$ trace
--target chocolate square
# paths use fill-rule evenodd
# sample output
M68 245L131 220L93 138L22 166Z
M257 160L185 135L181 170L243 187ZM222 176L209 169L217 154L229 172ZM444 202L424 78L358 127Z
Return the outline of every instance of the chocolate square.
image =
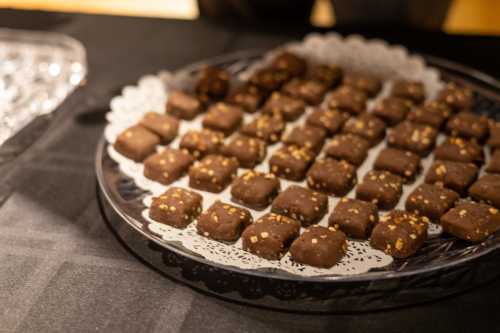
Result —
M309 66L306 78L312 80L319 82L326 86L328 88L335 86L341 81L342 77L342 71L340 67L334 64L324 65L326 64L313 64Z
M271 211L274 213L289 217L299 221L304 227L319 222L327 212L328 208L328 197L324 194L307 189L296 185L292 185L278 195L274 200L272 204Z
M245 136L241 135L236 135L231 141L222 148L221 152L223 155L235 157L238 161L241 167L246 168L252 168L259 164L263 161L266 156L267 152L267 146L265 142L259 139Z
M305 109L305 104L302 100L287 96L281 93L277 92L273 92L264 105L262 111L266 114L281 116L286 121L293 121L300 117L304 113Z
M167 99L166 112L171 115L178 118L188 120L193 120L196 116L202 112L202 106L200 101L196 97L184 92L177 90L172 90L174 91L169 91Z
M398 176L386 171L372 170L367 173L359 184L356 189L356 198L374 203L381 209L388 210L394 208L397 204L402 194L402 186L403 182L402 178Z
M455 191L436 185L424 183L418 186L408 197L405 204L405 209L418 215L425 216L434 222L439 223L440 217L453 207L454 203L459 199L459 195Z
M473 105L473 94L471 89L466 87L462 87L452 82L447 84L445 88L440 91L437 99L445 103L455 110L459 110L470 109Z
M485 170L486 172L493 173L500 173L500 150L495 150L492 155L491 154L490 160Z
M306 122L309 126L312 126L320 128L326 131L328 135L332 135L338 132L349 117L347 113L341 112L337 110L333 110L317 107L312 110L307 117Z
M473 139L480 141L485 138L488 133L488 121L486 117L477 114L469 111L461 111L449 119L446 125L446 129L450 135Z
M419 104L425 100L426 96L425 89L424 85L420 82L416 81L402 80L397 81L393 82L391 93L392 96L408 99L412 101L416 104Z
M343 85L338 88L332 92L329 96L327 100L327 104L329 108L333 109L337 109L353 114L359 114L365 111L366 107L367 97L364 92L356 89L349 86Z
M374 228L370 240L370 244L373 248L378 249L396 258L406 258L414 254L423 244L427 237L427 232L428 224L425 217L421 217L415 214L400 210L395 210L388 213L381 218L378 224Z
M448 161L435 161L429 170L425 178L425 183L436 184L453 190L462 195L466 194L468 188L475 180L477 178L478 170L477 166L471 163L467 163Z
M167 191L157 197L154 197L149 211L149 217L158 222L178 228L184 228L188 225L201 213L202 207L202 196L198 193L177 187L170 187Z
M189 170L189 186L196 189L211 192L218 193L224 190L232 181L236 177L236 173L238 168L238 163L236 159L231 157L226 157L219 155L207 155L200 161L195 163Z
M404 121L389 131L387 141L389 146L406 150L411 151L421 156L425 156L433 149L438 134L437 130L430 126L418 124L415 124L409 121Z
M260 69L253 73L249 80L250 83L258 87L267 93L274 91L280 88L284 83L290 79L290 75L288 72L281 70L267 67Z
M313 105L317 105L322 101L323 97L327 90L326 86L316 81L294 78L283 86L282 92L290 96L304 101L309 104Z
M138 125L133 126L128 128L120 134L117 137L113 146L115 150L124 156L137 162L141 162L148 156L156 151L156 146L160 143L160 139L157 135L143 127Z
M469 193L472 198L476 200L485 202L498 208L500 208L500 175L494 174L485 174L478 179L469 189Z
M220 102L209 107L207 112L202 122L203 127L207 128L212 130L221 132L228 136L234 132L238 128L241 123L243 119L243 112L241 108L237 106L232 105Z
M374 165L374 169L379 170L384 170L400 176L410 181L414 180L415 176L419 172L420 168L420 157L414 153L398 149L388 147L381 150L375 161Z
M344 232L347 236L360 239L366 239L370 236L372 229L378 221L378 213L377 206L370 202L344 197L339 201L329 219L329 225Z
M293 127L290 132L285 134L282 139L283 143L287 145L294 145L307 148L316 154L319 153L325 141L326 133L323 129L306 125Z
M277 195L280 189L280 183L278 178L273 174L267 174L251 170L236 178L232 185L231 190L232 201L256 210L261 210L267 207Z
M140 120L139 124L154 133L159 136L162 144L168 144L175 139L178 133L179 121L174 117L168 115L164 115L154 112L149 112L144 115L144 117Z
M201 235L220 241L234 242L238 239L245 228L253 222L252 216L248 210L224 203L218 200L205 211L201 214L197 220L197 232Z
M194 157L198 159L210 154L218 153L223 143L224 138L224 134L220 132L217 132L206 129L196 131L198 130L191 130L186 133L181 139L179 146L181 149L185 149L189 151Z
M283 51L276 56L271 63L271 67L280 70L284 71L288 73L292 76L301 76L306 73L307 65L306 61L302 58L293 53L287 51Z
M344 160L339 161L333 159L327 158L325 159L318 159L309 170L306 177L308 186L312 189L332 195L339 196L346 195L353 187L355 185L357 180L356 175L356 168Z
M378 118L368 113L364 113L355 117L348 119L344 125L342 131L344 133L348 133L357 135L367 140L372 146L377 144L384 138L385 134L385 129L386 127L384 122Z
M482 147L476 143L465 139L449 137L440 145L435 149L434 154L435 158L441 160L446 160L459 162L470 163L482 164L484 160L484 156Z
M373 97L377 95L380 91L382 87L382 83L381 80L371 75L365 74L359 74L349 73L344 76L343 80L343 84L357 89L362 91L369 97Z
M144 176L149 179L156 181L165 185L168 185L185 175L190 165L194 162L194 158L185 150L178 150L167 147L159 153L149 156L144 162Z
M261 139L265 141L270 144L276 143L280 140L282 132L285 130L286 125L281 116L260 115L249 123L245 124L240 128L240 132L245 135Z
M407 119L415 123L432 126L437 129L441 128L441 127L445 120L449 117L451 113L451 109L445 103L438 101L429 101L420 106L417 107L410 112Z
M361 165L366 158L370 147L370 143L366 140L358 136L351 134L339 134L334 137L329 143L326 149L326 155L337 159L344 160L352 164L357 166Z
M272 213L268 213L263 216L246 228L242 234L242 245L243 249L260 257L270 260L277 260L281 259L288 249L293 240L299 236L300 228L300 223L290 218Z
M274 174L285 179L297 181L303 180L308 169L314 160L315 156L313 152L306 148L292 145L282 147L273 153L269 161L270 171Z
M252 113L256 112L259 107L262 103L264 99L265 95L257 86L250 84L244 84L236 89L227 96L226 102L240 107L247 112Z
M395 97L386 97L377 104L371 113L384 120L389 126L393 126L399 123L405 119L407 115L410 111L413 105L411 101L407 99Z
M500 214L498 209L486 204L462 201L444 215L441 218L441 226L443 227L443 231L463 240L474 242L480 242L484 240L490 235L500 229Z
M329 268L338 263L347 252L347 241L344 233L331 227L328 228L317 225L315 225L308 228L296 239L295 239L290 247L290 252L292 259L296 262L316 267L325 268Z
M229 73L226 70L214 67L208 66L201 70L198 76L198 81L195 87L196 93L202 102L206 103L210 101L223 99L226 95L229 89L230 81Z

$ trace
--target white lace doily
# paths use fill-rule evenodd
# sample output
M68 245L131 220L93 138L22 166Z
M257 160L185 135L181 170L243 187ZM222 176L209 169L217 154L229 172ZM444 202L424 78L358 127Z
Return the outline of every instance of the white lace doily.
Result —
M403 78L424 81L429 99L434 96L442 85L437 72L427 67L421 58L408 54L404 48L391 46L382 41L367 41L357 36L344 39L337 34L319 35L315 34L309 36L302 42L291 43L283 46L312 60L327 63L337 63L347 70L373 73L386 79L382 91L375 100L369 101L368 110L372 107L375 101L386 96L390 90L391 80L395 78ZM388 266L392 261L391 257L378 250L372 249L366 241L348 240L348 252L340 263L329 269L321 269L294 263L288 254L279 261L270 261L260 258L242 250L240 240L233 244L221 243L196 234L195 222L183 230L177 229L149 220L147 207L143 212L143 217L150 222L149 229L166 241L179 241L186 248L216 263L247 269L273 268L304 276L324 276L360 274L374 268ZM122 95L114 98L111 103L111 110L107 115L108 124L105 129L105 137L108 143L108 155L118 163L120 170L126 175L133 178L138 187L150 191L154 196L166 191L168 187L143 177L143 164L135 162L117 153L111 145L119 133L137 122L146 112L153 111L163 113L168 95L163 82L159 76L146 76L140 80L138 85L124 88ZM375 158L386 143L382 142L370 150L368 157L357 171L359 181L371 168ZM230 188L219 194L197 191L203 195L203 208L206 209L217 199L230 203ZM191 122L181 121L179 137L170 145L177 148L181 136L188 130L201 128L202 115ZM414 183L404 186L404 192L397 208L403 208L407 196L420 182L418 178ZM268 61L277 51L272 51L265 55L263 60L241 74L241 79L249 76L252 71ZM255 169L268 172L267 160L280 145L269 146L266 160ZM441 231L438 225L430 225L429 238L439 235ZM422 176L431 165L431 156L422 160ZM188 187L187 175L170 186ZM282 189L286 189L290 184L300 184L305 186L305 182L298 183L285 180L281 180ZM339 198L329 197L329 212L335 207ZM250 210L255 219L268 212L269 208L263 211ZM304 121L305 116L288 125L287 130ZM144 199L145 206L150 207L151 195ZM245 123L256 115L245 115ZM328 215L319 223L326 226ZM354 190L347 195L354 198ZM239 169L238 175L246 171ZM444 138L438 137L439 142Z

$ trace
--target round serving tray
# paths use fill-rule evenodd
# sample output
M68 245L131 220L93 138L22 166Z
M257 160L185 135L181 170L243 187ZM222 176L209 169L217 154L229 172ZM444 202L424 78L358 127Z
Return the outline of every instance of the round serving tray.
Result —
M253 305L293 311L329 312L363 311L401 306L429 301L459 292L490 280L500 274L500 250L500 234L493 235L481 244L470 245L456 239L443 237L428 240L419 254L406 260L396 260L389 266L356 275L342 275L325 278L299 276L276 270L246 270L213 262L184 248L181 243L164 241L148 229L142 214L144 208L142 200L147 193L136 186L133 180L120 173L116 163L107 153L106 142L103 137L98 146L96 157L96 171L98 183L98 193L103 213L119 239L135 254L162 273L202 291L206 291L228 299ZM424 56L428 65L439 71L443 81L455 81L468 86L474 90L476 97L475 111L494 116L500 113L500 82L485 74L458 64L434 57ZM191 65L171 74L158 74L164 77L167 86L173 82L178 85L189 80L199 69L208 64L228 68L234 73L244 70L263 54L259 51L246 51L219 57Z

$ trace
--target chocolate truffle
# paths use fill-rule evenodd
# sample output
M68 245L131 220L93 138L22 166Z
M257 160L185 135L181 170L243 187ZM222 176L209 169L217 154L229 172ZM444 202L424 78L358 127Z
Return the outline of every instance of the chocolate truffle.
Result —
M290 247L290 253L292 258L295 262L316 267L325 268L329 268L338 263L347 252L347 241L344 233L331 227L328 228L317 225L315 225L308 228L296 239L295 239Z
M424 101L426 97L424 85L420 82L403 80L399 80L394 82L393 83L391 93L392 96L408 99L418 104Z
M344 197L339 201L329 219L329 225L335 228L342 230L347 236L360 239L367 239L370 235L373 227L378 221L378 213L377 206L370 202Z
M367 97L365 93L349 86L343 85L338 88L330 94L327 100L327 104L329 108L333 109L337 109L353 114L359 114L365 111L366 107Z
M389 146L413 152L421 156L426 156L433 148L438 134L437 130L430 126L418 124L415 124L409 121L404 121L389 131L387 141Z
M329 158L324 159L318 159L309 170L306 177L308 186L312 189L332 195L339 196L346 195L353 187L356 183L357 180L356 175L356 169L354 166L343 160L340 161Z
M248 210L224 203L218 200L209 207L210 208L202 213L197 220L197 232L202 235L216 240L223 241L232 242L238 239L245 228L253 222L253 218Z
M306 61L302 58L288 51L283 51L274 58L271 64L271 67L280 70L284 71L288 73L292 76L301 76L305 74L307 67Z
M393 208L397 205L402 193L402 185L403 181L402 178L389 172L385 171L372 170L367 173L359 184L356 189L356 198L374 203L381 209L388 210Z
M168 144L175 139L178 133L179 121L174 117L168 115L164 115L154 112L147 112L138 124L142 126L159 136L162 144Z
M338 132L342 127L345 122L349 117L347 113L344 113L337 110L331 110L318 107L313 110L309 114L306 120L307 125L317 127L322 129L326 131L328 135L332 135Z
M374 115L384 120L389 126L393 126L399 123L405 119L407 115L410 111L413 105L411 101L407 99L395 97L387 97L382 100L376 105L372 111Z
M267 93L269 93L278 89L287 81L290 79L290 74L282 70L267 67L260 69L253 73L249 80L251 84L256 86L261 89Z
M143 127L138 125L136 125L128 128L120 134L117 137L113 146L115 150L124 156L134 161L139 162L143 161L148 156L155 152L156 146L160 143L160 139L157 135Z
M353 73L349 73L344 76L343 80L343 84L354 88L364 92L368 97L373 97L377 95L380 91L382 87L382 82L377 78L371 75L365 74Z
M374 169L379 170L384 170L400 176L410 181L414 179L420 168L420 157L414 153L398 149L388 147L381 150L375 161L374 165Z
M451 115L451 110L448 105L442 102L438 101L428 101L412 110L408 115L407 119L415 123L432 126L437 129L441 127L444 122Z
M238 167L238 163L236 159L231 157L226 157L219 155L207 155L200 161L195 163L189 170L189 186L196 189L211 192L218 193L225 189L232 181L235 178Z
M263 161L266 156L267 152L267 146L265 142L259 139L245 136L243 135L236 135L231 141L222 148L221 152L223 155L235 157L238 160L240 167L247 168L252 168L259 164Z
M282 132L283 132L286 126L281 116L264 115L260 115L249 123L244 125L240 128L240 132L245 135L261 139L265 141L270 144L276 143L280 140Z
M196 116L202 112L202 106L200 101L196 97L184 92L177 90L173 90L168 93L166 109L167 113L173 116L181 119L190 120L194 119Z
M212 131L207 129L204 129L199 131L193 130L187 132L181 139L179 146L181 149L185 149L189 151L196 159L201 158L209 154L213 154L218 153L223 143L224 137L223 133L219 132Z
M326 154L331 157L338 159L345 160L350 163L357 166L361 165L366 158L370 147L370 143L366 140L358 136L351 134L338 134L331 140L326 149Z
M500 175L494 174L485 174L478 179L469 189L469 193L472 198L476 200L485 202L498 208L500 208Z
M178 228L184 228L188 225L201 213L202 207L202 196L195 192L176 187L170 187L167 191L157 197L154 197L149 211L149 217L158 222Z
M185 150L179 150L167 147L159 153L149 156L144 162L144 176L149 179L156 181L165 185L168 185L185 175L190 165L194 162L194 158Z
M236 89L228 95L225 102L241 107L245 111L251 113L256 112L258 108L263 102L265 95L257 86L250 84L244 84Z
M435 161L429 170L425 178L425 183L436 184L453 190L462 195L465 195L469 186L477 179L478 170L477 166L471 163L467 163L448 161Z
M263 216L246 228L242 234L242 245L243 249L263 258L270 260L278 260L282 258L295 238L299 237L300 226L299 222L290 218L272 213L268 213Z
M302 100L287 96L283 94L278 92L274 92L268 99L261 110L266 114L281 116L286 121L294 121L304 113L305 109L305 104Z
M292 145L282 147L273 153L269 161L270 171L274 174L285 179L297 181L303 180L308 169L314 160L315 156L313 152L306 148Z
M267 207L277 195L280 189L280 183L278 178L272 174L267 174L255 171L247 171L247 172L235 179L232 185L231 190L232 201L256 210L261 210Z
M290 96L304 101L309 104L313 105L317 105L322 101L323 97L327 90L326 86L316 81L296 78L290 81L283 86L282 92Z
M342 71L340 67L334 64L324 65L326 64L314 64L309 66L306 78L312 80L319 82L329 88L336 86L341 81L342 77Z
M355 117L351 118L347 121L343 127L342 132L344 133L348 133L357 135L367 140L372 146L375 145L383 139L385 135L385 129L386 127L384 122L375 116L369 113L365 113Z
M435 158L441 160L445 160L468 163L472 163L481 164L484 160L483 150L481 146L476 143L475 142L460 138L455 138L451 137L446 139L443 143L436 148L434 154Z
M440 91L437 99L445 103L455 110L459 110L470 109L473 105L473 94L470 88L460 86L452 82L448 83L444 89Z
M455 191L432 184L420 184L408 197L405 204L405 210L423 216L425 216L434 222L439 223L440 217L453 207L454 203L459 199L459 195Z
M486 117L477 114L469 111L461 111L449 119L446 125L446 129L450 135L473 139L480 141L485 138L488 133L488 121Z
M323 129L306 125L302 126L297 126L293 128L290 132L285 134L282 139L283 143L287 145L293 145L307 148L313 152L317 154L321 149L325 141L326 133Z
M243 112L241 108L237 106L232 105L221 102L209 106L207 113L204 118L202 122L203 127L207 128L212 130L221 132L228 136L234 132L238 128L241 123L243 119Z
M202 102L206 103L215 100L219 100L225 97L229 89L230 81L229 74L226 70L214 67L208 66L201 70L199 74L198 81L195 87L196 93Z

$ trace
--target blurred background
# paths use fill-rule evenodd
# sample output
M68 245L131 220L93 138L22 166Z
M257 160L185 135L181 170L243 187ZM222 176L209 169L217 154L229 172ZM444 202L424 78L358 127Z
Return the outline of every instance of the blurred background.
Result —
M491 0L327 0L176 0L0 0L0 8L7 8L118 15L152 17L193 20L203 16L219 21L227 21L269 24L277 23L304 24L324 28L341 27L354 25L358 26L403 25L418 29L437 30L452 34L500 35L500 1Z

